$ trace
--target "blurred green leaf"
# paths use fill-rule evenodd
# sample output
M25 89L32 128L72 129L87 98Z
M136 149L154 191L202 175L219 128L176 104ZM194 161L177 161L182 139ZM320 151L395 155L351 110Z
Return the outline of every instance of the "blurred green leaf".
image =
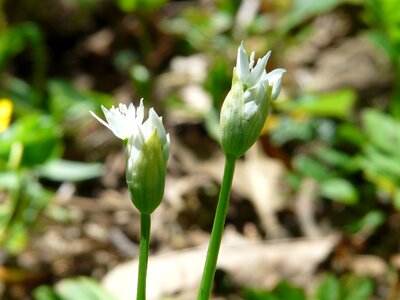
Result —
M248 288L244 290L244 296L245 300L288 300L286 299L295 300L306 300L305 296L304 291L300 288L295 287L285 281L278 284L271 292L267 291L252 289Z
M323 147L318 147L318 148L315 152L315 156L322 161L332 166L335 166L343 168L347 168L349 163L351 159L351 157L347 154L328 147L322 146Z
M381 211L377 210L373 210L366 213L361 219L353 221L353 222L348 225L347 226L347 230L348 230L352 233L356 233L362 230L368 230L368 231L376 229L378 227L383 224L385 220L385 216Z
M279 25L280 29L286 32L290 30L313 16L327 12L333 9L339 5L347 1L344 0L326 0L322 1L308 0L293 0L291 9L281 21Z
M344 295L343 300L368 300L372 296L373 290L373 283L371 279L357 277L353 275L349 274L342 277L341 282L343 289L343 293Z
M349 123L340 123L337 127L337 137L340 141L341 142L347 145L351 145L360 148L364 145L365 141L365 137L363 133L360 128L353 124Z
M277 287L274 289L274 293L277 297L280 300L290 299L291 300L306 300L305 295L302 289L295 287L284 281L284 282L279 283Z
M282 145L290 141L307 141L312 140L315 136L313 125L310 120L298 121L293 120L293 119L286 116L281 116L283 117L279 117L279 122L276 128L272 129L271 134L270 132L271 137L275 144Z
M334 201L349 205L355 205L358 201L358 193L356 189L351 182L345 179L341 178L332 178L322 181L320 187L321 195Z
M393 154L400 158L400 152L397 150L400 149L400 122L383 113L376 110L371 109L367 109L362 112L362 117L363 127L368 138L370 143L371 143L379 149L385 152Z
M5 202L0 206L0 244L9 252L16 254L22 251L24 248L28 239L28 227L36 221L40 213L47 204L53 195L41 186L34 176L28 172L22 172L18 176L18 184L17 188L10 189Z
M62 300L56 294L51 287L44 285L35 289L33 293L34 300Z
M19 253L22 252L25 247L27 243L28 239L27 227L21 222L16 222L7 227L7 238L4 242L0 241L0 244L3 244L4 248L5 249L10 253L14 254L14 255ZM0 240L5 237L0 236Z
M0 171L0 189L13 190L17 189L19 185L19 176L17 172L13 171Z
M399 52L397 47L391 43L390 39L384 34L382 32L370 30L366 34L366 35L369 39L383 50L387 54L389 58L395 61L398 59L398 54Z
M159 8L165 4L167 0L117 0L117 4L120 9L125 12L132 12L136 10L146 11L150 11L155 10Z
M395 179L400 179L400 157L394 157L384 153L371 146L369 146L364 149L365 159L363 165L365 169L368 169L369 165L375 166L376 170L381 174L386 177L391 177L394 181L398 181Z
M112 106L113 100L110 95L92 91L81 91L74 87L70 82L59 80L51 80L48 84L49 95L50 99L50 106L53 116L59 121L66 119L73 120L89 117L89 111L98 111L101 105L108 107Z
M39 176L56 181L79 181L91 179L101 176L103 173L103 165L99 163L87 163L79 162L57 159L58 160L53 160L41 166L37 169Z
M318 117L334 117L344 119L348 118L354 106L356 98L356 93L350 89L343 89L323 94L312 94L306 95L294 101L284 102L277 107L281 110L297 114L307 114Z
M393 203L395 208L399 211L400 211L400 189L398 189L395 193L394 197L394 201Z
M313 300L343 300L341 299L340 298L340 284L338 280L334 275L330 274L326 274L316 290L316 292Z
M323 279L318 286L314 295L313 300L368 300L372 296L373 290L373 282L371 279L359 277L351 274L346 274L338 278L332 274L326 274Z
M329 173L329 169L323 164L318 161L307 156L302 155L298 155L300 156L295 157L293 162L295 170L304 176L313 178L319 181L329 178L330 174Z
M21 164L25 166L32 166L41 164L51 159L58 158L61 154L62 147L61 138L61 129L58 124L55 123L51 117L40 115L31 115L20 119L12 124L12 126L0 136L0 160L7 161L10 152L14 143L21 143L23 150Z
M98 283L92 279L85 277L79 277L74 279L66 279L61 281L55 286L55 290L57 294L61 300L114 300L118 300L98 284Z
M19 78L13 77L9 77L5 82L5 96L12 100L15 110L16 115L22 116L33 113L34 111L38 109L35 105L35 101L33 88L25 81Z
M105 300L118 300L113 296L94 280L90 278L86 277L76 277L78 278L65 279L56 284L54 288L49 287L44 285L39 287L34 290L34 299L37 300Z
M222 33L224 33L232 28L233 22L233 15L227 12L219 11L212 12L201 10L192 7L185 10L178 17L171 19L165 19L161 24L161 28L168 33L183 36L185 41L190 44L193 48L204 51L209 51L214 48L227 50L225 48L231 45L229 38Z
M242 293L245 295L243 295L245 300L281 300L274 295L271 292L259 290L251 289L244 289L246 290Z
M134 11L139 1L140 0L117 0L117 5L118 3L119 8L125 12L129 12Z

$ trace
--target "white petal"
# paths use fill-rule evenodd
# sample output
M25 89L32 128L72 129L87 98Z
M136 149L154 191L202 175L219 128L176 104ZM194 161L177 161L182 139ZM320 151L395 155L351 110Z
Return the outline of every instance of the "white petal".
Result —
M119 104L119 111L124 115L126 115L128 110L125 104Z
M166 132L162 123L162 118L157 115L153 108L150 108L149 113L149 119L151 119L152 124L153 128L157 129L157 133L159 138L163 145L164 144L165 144L167 140L166 139Z
M140 103L138 107L137 106L136 119L137 120L138 124L142 124L143 122L144 116L144 112L143 97L140 101Z
M238 49L237 56L236 70L237 70L239 77L242 81L246 81L247 77L249 73L249 62L246 50L245 49L243 46L243 42L242 42Z
M281 89L281 87L282 75L287 71L284 69L279 68L281 69L276 69L272 71L267 75L270 87L271 86L272 86L272 90L271 99L274 100L279 96Z
M100 118L96 118L104 125L108 128L119 138L124 139L125 137L123 133L121 131L119 127L120 127L118 123L118 118L116 118L115 113L116 109L113 107L109 110L111 111L107 110L104 106L101 106L101 108L104 114L107 121L107 123L103 121L100 121L101 120Z
M258 108L258 106L255 101L251 101L247 103L245 103L245 108L244 106L245 112L245 119L248 120L252 117L257 110Z
M93 117L94 117L102 124L111 130L112 130L108 123L107 123L95 114L94 112L90 111L89 111Z
M164 144L163 151L163 156L165 161L167 161L169 157L170 141L170 137L168 133L166 136L166 143Z
M130 103L127 110L126 114L126 118L131 120L136 119L136 115L135 106L131 103Z
M271 51L269 51L263 58L258 60L255 68L253 69L248 77L247 82L246 82L250 88L251 87L254 86L261 78L267 64L268 59L271 54Z
M255 51L252 51L250 55L249 68L250 70L253 69L255 61L254 59L255 57Z

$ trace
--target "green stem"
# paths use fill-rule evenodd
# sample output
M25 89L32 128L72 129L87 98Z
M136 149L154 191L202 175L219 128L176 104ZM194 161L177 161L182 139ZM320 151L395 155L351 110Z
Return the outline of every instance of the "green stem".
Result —
M149 242L150 233L151 221L150 215L141 214L141 220L140 247L139 260L138 279L137 292L137 296L136 300L146 300L146 284L147 266L148 262Z
M234 172L236 160L233 156L227 155L225 163L224 174L217 207L209 245L202 278L199 291L197 296L197 300L208 300L210 296L217 263L218 255L222 237L226 217Z

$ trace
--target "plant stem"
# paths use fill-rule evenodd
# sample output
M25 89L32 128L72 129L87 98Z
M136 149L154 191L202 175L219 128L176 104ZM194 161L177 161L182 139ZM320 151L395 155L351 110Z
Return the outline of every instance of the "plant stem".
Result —
M227 154L226 158L223 178L213 226L205 264L199 291L197 296L197 300L208 300L210 296L217 263L218 255L222 237L226 217L234 172L235 168L236 158Z
M147 214L141 214L140 242L139 265L138 273L137 296L136 300L146 300L146 284L147 266L148 262L149 242L151 222L150 214L146 215Z

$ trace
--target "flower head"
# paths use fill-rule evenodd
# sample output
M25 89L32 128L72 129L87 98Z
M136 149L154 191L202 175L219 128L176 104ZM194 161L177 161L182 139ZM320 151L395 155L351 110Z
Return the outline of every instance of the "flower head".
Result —
M164 191L167 162L169 157L170 137L166 132L162 122L162 118L157 115L153 108L150 108L148 118L143 123L144 117L143 98L136 110L132 103L128 107L121 103L116 109L114 106L109 110L102 107L107 123L92 112L91 113L94 117L113 132L117 137L126 141L126 179L130 192L132 202L142 214L149 214L155 210L161 202Z
M107 122L106 122L91 111L90 112L97 120L112 131L114 135L123 140L127 140L132 135L137 134L137 124L142 124L144 116L144 112L143 99L141 99L140 104L136 110L132 102L128 107L124 104L120 104L116 109L113 105L109 110L102 106L101 107Z
M276 69L268 73L264 70L271 52L269 51L265 56L258 60L254 67L254 60L255 52L251 53L249 58L242 43L238 49L236 68L235 66L233 73L232 87L223 104L221 111L220 123L222 132L221 143L223 149L225 153L238 157L242 155L252 146L259 136L269 112L269 102L276 99L280 93L282 76L285 71L284 69Z
M162 118L158 116L152 107L149 111L149 118L142 124L138 123L136 134L131 135L126 146L126 158L127 162L126 169L126 179L131 195L132 201L141 213L145 214L149 214L155 210L159 205L163 197L168 158L169 154L170 141L169 134L167 134L162 123Z

